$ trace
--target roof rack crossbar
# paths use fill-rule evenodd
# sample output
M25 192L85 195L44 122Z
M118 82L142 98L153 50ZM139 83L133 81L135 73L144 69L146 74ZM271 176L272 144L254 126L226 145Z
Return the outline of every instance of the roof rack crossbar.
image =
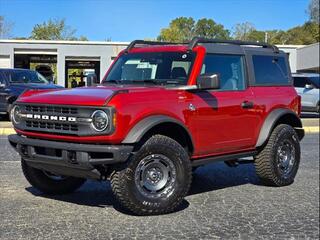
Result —
M146 45L175 45L188 44L188 50L190 51L196 46L200 43L208 43L227 44L243 46L246 45L259 46L264 48L268 48L272 49L275 53L279 53L279 49L275 46L267 43L261 42L248 41L232 40L227 40L211 39L199 37L194 37L189 43L187 42L182 43L168 42L154 41L136 40L132 41L128 46L125 51L126 52L127 52L135 47L135 45L141 44Z
M240 45L240 46L247 45L259 46L265 48L271 48L274 52L278 53L279 51L279 50L276 46L266 43L249 41L231 40L224 40L214 39L210 39L199 37L194 37L190 42L188 46L188 49L191 50L200 43L223 43L227 44Z
M133 48L134 48L134 46L138 44L151 45L172 45L183 44L187 44L185 43L179 43L169 42L153 41L137 40L135 40L131 42L128 46L125 51L127 52Z

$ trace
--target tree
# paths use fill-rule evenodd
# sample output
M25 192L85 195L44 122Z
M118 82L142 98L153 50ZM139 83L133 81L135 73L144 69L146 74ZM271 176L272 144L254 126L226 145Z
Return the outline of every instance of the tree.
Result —
M11 37L11 32L13 25L13 23L11 23L5 20L4 16L1 16L0 14L0 39L9 38Z
M160 34L157 39L161 41L180 42L190 41L189 40L196 36L202 37L213 38L228 39L230 34L228 30L226 30L222 24L218 24L211 19L204 18L200 19L196 22L193 18L189 17L180 17L171 21L168 28L161 29Z
M319 10L320 12L319 5L319 0L311 0L309 4L307 12L309 13L309 18L311 22L314 22L319 24L320 21L319 16Z
M217 24L214 20L205 18L198 20L195 26L195 35L201 37L211 38L224 39L228 39L230 38L230 34L229 30L226 30L223 25L219 24Z
M181 42L189 40L193 36L194 26L195 22L193 18L189 17L190 18L184 17L180 17L171 21L169 27L167 28L161 29L160 34L158 38L158 40L163 41L177 42Z
M286 44L301 44L305 45L314 43L319 42L319 24L314 22L306 22L305 24L290 29L286 32L287 36L287 39Z
M66 25L65 19L57 20L59 19L49 19L48 21L41 24L36 24L33 29L31 33L30 39L41 40L79 40L75 35L76 30L71 28L70 26ZM86 37L82 36L79 38L84 41L88 40Z
M233 38L237 40L242 40L244 41L249 40L249 37L252 32L256 30L253 24L249 22L243 22L245 23L240 23L235 25L233 33Z

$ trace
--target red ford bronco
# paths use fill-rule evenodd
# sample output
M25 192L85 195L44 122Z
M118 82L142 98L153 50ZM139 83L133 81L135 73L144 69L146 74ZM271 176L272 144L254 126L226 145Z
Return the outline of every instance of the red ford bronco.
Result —
M99 86L57 90L28 90L16 101L12 111L12 120L17 134L8 136L10 143L21 155L23 173L32 186L47 194L62 194L69 193L79 188L87 179L110 180L113 192L122 205L135 214L143 215L167 213L176 209L188 192L191 182L193 168L216 161L225 161L229 166L250 160L255 166L257 174L264 183L276 186L284 186L293 183L298 169L300 158L300 141L304 134L299 116L301 107L300 98L293 87L287 55L276 47L265 43L234 41L221 41L212 39L194 38L191 42L182 44L134 40L116 59Z

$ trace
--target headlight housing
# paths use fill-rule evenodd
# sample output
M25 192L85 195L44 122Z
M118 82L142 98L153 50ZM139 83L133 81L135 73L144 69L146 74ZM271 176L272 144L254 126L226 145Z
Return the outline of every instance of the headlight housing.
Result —
M107 129L108 126L110 121L109 122L109 118L107 114L107 113L101 110L97 110L93 112L92 117L91 115L92 120L91 124L94 130L100 132L101 132Z
M21 111L20 107L17 105L15 105L11 111L11 121L15 124L19 124L21 121L21 116L20 118Z

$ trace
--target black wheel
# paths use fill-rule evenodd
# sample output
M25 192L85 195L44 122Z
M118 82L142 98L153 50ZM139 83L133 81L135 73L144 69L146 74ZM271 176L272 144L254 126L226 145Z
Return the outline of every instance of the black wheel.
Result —
M255 157L255 166L257 174L262 181L263 182L268 185L279 186L285 186L293 183L299 166L300 160L300 145L298 137L296 132L291 126L284 124L279 124L273 131L267 143L260 153Z
M116 197L123 206L130 211L138 215L145 215L162 214L171 212L179 206L188 192L191 182L192 177L191 165L188 154L182 146L172 139L161 135L155 135L150 138L130 160L127 165L116 171L111 177L111 183L112 189Z
M54 194L54 195L71 193L80 187L85 183L86 179L71 177L63 176L59 176L49 172L40 170L29 166L23 159L21 162L23 173L26 178L31 185L39 190L44 193L49 194Z

